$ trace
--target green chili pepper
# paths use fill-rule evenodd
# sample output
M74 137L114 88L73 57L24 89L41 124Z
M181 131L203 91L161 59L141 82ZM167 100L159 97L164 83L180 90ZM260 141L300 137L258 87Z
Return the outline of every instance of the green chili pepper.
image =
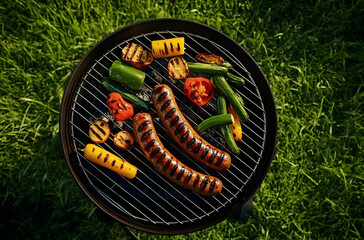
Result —
M234 122L232 114L228 114L227 111L225 114L221 114L209 117L199 124L197 129L199 132L203 132L208 129L214 127L224 125L230 126L228 125L231 124Z

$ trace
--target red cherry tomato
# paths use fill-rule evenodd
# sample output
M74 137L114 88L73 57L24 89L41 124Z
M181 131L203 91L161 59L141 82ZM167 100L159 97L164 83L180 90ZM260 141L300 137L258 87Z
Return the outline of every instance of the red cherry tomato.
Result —
M213 94L213 87L211 82L209 79L202 77L191 77L186 79L184 86L184 91L187 97L198 106L202 106L204 105L212 98Z

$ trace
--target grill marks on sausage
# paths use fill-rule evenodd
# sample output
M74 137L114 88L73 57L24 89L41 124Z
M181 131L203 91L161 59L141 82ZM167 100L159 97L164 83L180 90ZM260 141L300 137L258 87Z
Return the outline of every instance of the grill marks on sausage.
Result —
M164 92L160 95L159 96L157 99L158 104L159 103L163 100L164 100L168 93L169 92Z
M223 153L221 153L219 158L217 162L216 163L217 167L218 166L221 164L225 157L225 154Z
M194 154L197 154L199 151L201 147L202 143L202 141L199 141L199 142L193 151Z
M200 189L202 192L204 190L210 181L208 177L204 177L203 181L201 182Z
M201 153L201 158L204 159L208 152L209 152L210 148L207 144L206 146L202 154Z
M216 180L212 180L209 188L209 192L212 192L213 191L216 184Z
M151 129L146 132L142 134L141 141L145 141L148 137L149 138L152 133L152 130Z
M160 164L162 160L166 157L166 152L162 152L164 153L158 158L157 163L158 164Z
M152 139L145 147L145 150L148 152L152 146L153 146L156 141L156 139Z
M176 112L176 108L172 108L165 116L165 120L167 120Z
M217 154L217 150L214 150L208 161L211 162L213 161Z
M161 170L166 171L167 170L169 166L172 161L172 158L169 158L166 163L163 167L163 169Z
M164 87L161 86L155 89L156 94L157 93L159 93L162 89Z
M189 171L189 172L186 177L184 181L184 184L188 184L193 174L192 171Z
M179 166L177 162L173 167L170 173L171 176L173 176L176 171L177 170Z
M187 130L182 136L180 140L183 144L184 140L185 142L190 133L190 130Z
M178 180L180 180L183 175L185 171L185 169L186 168L182 167L178 174L176 178Z
M191 147L194 142L195 144L196 139L194 138L193 138L187 143L186 147L187 145L187 148L190 148Z
M144 131L142 130L151 122L148 120L144 121L138 128L138 132Z
M177 116L170 122L170 127L174 127L178 122L180 118L181 117Z
M174 133L176 136L182 131L186 124L185 122L184 122L180 124L176 129Z
M172 100L170 99L165 102L164 103L161 108L161 111L163 111L171 104Z
M199 181L200 177L201 176L197 175L196 176L193 183L193 187L196 187Z
M152 158L153 158L160 152L161 148L161 146L160 148L159 146L155 148L152 152L150 156Z

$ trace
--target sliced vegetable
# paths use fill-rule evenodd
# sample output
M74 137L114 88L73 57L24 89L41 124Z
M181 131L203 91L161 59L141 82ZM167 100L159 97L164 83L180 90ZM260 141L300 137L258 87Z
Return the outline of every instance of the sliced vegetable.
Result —
M129 148L134 144L134 140L133 136L130 132L126 131L119 131L114 137L114 144L115 146L124 150Z
M133 93L126 89L121 85L120 84L105 77L104 77L101 82L104 87L111 92L117 92L122 95L122 97L131 103L137 108L144 111L149 111L150 109L150 104L144 101L138 97Z
M245 84L245 80L242 78L231 73L227 72L225 76L227 81L230 83L234 84L236 86L244 86Z
M114 117L116 121L123 121L132 117L134 113L134 111L132 105L126 102L119 93L115 92L111 92L113 93L110 93L106 101L108 108L110 112Z
M129 64L136 68L140 69L149 66L154 60L154 58L151 52L147 50L143 50L142 55L139 62L129 62Z
M105 142L108 138L110 134L110 128L108 124L105 121L101 120L97 120L90 125L89 130L89 136L92 141L96 143L101 143Z
M212 54L201 53L195 56L196 60L198 60L200 62L211 64L222 65L224 63L224 59L220 56L213 54Z
M242 99L237 95L229 85L224 77L220 75L216 75L212 77L212 79L213 85L223 92L223 93L228 100L239 117L239 119L243 122L247 121L249 117L243 106L244 106Z
M228 125L222 125L219 127L224 137L226 143L229 149L235 154L239 154L240 152L240 150L237 145L234 139L233 133ZM219 96L217 99L217 106L218 114L226 114L227 112L226 101L224 97L223 96ZM234 119L234 125L236 120ZM237 119L238 123L239 121L239 119Z
M232 124L234 120L233 119L233 115L225 113L227 114L221 114L210 117L206 119L202 122L199 124L197 129L199 132L203 132L208 129L214 127L222 125L225 125Z
M185 54L184 53L184 40L183 36L178 38L173 38L169 39L159 40L152 41L152 51L154 58L161 58L177 56Z
M167 66L169 76L170 76L174 79L178 80L183 79L187 77L189 73L189 68L187 62L181 57L175 57L171 59L170 59Z
M137 168L136 167L125 160L111 153L106 150L99 147L93 144L87 144L84 150L83 150L85 158L99 165L107 168L125 177L130 179L134 178L137 172Z
M145 76L146 76L144 72L133 67L118 60L117 60L112 63L112 64L109 70L109 75L110 79L116 81L126 87L132 90L140 90L141 87L144 82Z
M141 45L133 43L131 43L127 45L122 49L122 55L121 53L122 58L125 62L136 63L140 62L140 60L142 56L143 51L143 47Z
M219 74L223 75L226 74L228 72L228 68L214 64L201 63L195 62L188 62L188 67L190 71L190 72L198 74L212 74L210 75Z
M187 78L184 84L184 91L187 97L194 103L199 106L203 106L204 105L212 98L213 94L213 87L211 82L209 79L202 77L189 77L191 78Z
M234 123L230 125L229 125L231 130L233 134L234 139L235 141L239 141L242 140L242 129L240 121L238 116L233 108L231 104L229 104L227 110L228 113L232 114L234 119Z

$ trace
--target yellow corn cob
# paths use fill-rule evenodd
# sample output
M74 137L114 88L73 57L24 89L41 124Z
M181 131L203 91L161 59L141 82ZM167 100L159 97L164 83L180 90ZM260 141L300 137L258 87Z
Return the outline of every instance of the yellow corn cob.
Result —
M166 39L162 40L158 40L152 41L152 51L154 58L162 58L176 56L185 54L184 53L184 40L183 36L178 38Z
M131 164L115 155L93 144L87 144L84 150L84 154L85 158L93 162L109 169L125 177L130 179L134 178L137 172L137 168Z

